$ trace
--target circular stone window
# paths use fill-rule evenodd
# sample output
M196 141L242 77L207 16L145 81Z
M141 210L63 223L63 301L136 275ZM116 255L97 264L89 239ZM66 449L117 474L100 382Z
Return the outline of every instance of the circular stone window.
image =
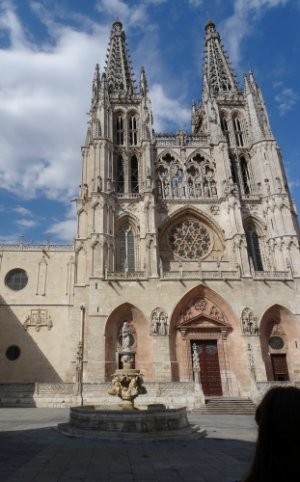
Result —
M14 361L18 359L21 353L21 352L20 348L16 345L12 345L8 347L6 351L6 358L11 361Z
M284 342L282 338L278 336L274 336L269 339L269 345L272 349L277 350L279 350L283 348L284 346Z
M200 259L207 255L211 248L212 242L210 234L206 227L196 220L187 219L172 226L168 233L168 243L174 254L176 256L185 260L195 260Z
M28 278L26 272L22 269L14 269L10 271L6 274L5 280L5 284L11 289L17 291L22 289L26 286L28 282Z

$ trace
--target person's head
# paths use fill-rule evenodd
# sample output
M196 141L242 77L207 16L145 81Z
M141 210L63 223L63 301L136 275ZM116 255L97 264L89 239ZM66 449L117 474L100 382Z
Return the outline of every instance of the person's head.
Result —
M295 473L300 473L299 464L298 460L300 451L300 389L293 387L281 387L277 386L268 391L257 408L255 418L258 425L258 436L255 455L252 467L249 475L244 482L281 482L299 480L300 476L295 477Z

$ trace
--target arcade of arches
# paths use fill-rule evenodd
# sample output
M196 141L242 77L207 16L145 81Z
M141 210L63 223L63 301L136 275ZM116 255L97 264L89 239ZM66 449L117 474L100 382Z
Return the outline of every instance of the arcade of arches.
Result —
M217 293L203 285L199 285L190 291L179 300L169 321L162 308L155 308L149 318L136 306L126 303L115 309L107 320L105 331L105 379L110 380L115 368L122 368L122 331L124 323L129 326L130 340L126 347L125 354L131 356L135 367L140 369L148 382L159 380L163 373L159 368L163 363L169 367L161 381L183 382L200 381L205 396L227 396L239 394L241 385L250 383L251 373L257 378L262 377L270 381L290 381L289 372L295 372L294 362L298 347L295 341L300 333L295 319L289 311L282 307L275 305L268 309L261 318L260 326L251 324L256 321L250 309L245 309L240 320L237 319L229 305ZM240 351L243 344L249 357L241 357ZM244 326L247 322L249 330Z

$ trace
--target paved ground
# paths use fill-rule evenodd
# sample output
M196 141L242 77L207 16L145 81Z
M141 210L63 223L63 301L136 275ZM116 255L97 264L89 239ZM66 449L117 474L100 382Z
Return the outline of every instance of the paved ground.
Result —
M196 423L207 429L208 437L198 440L185 440L134 442L108 441L93 439L80 439L65 437L53 429L58 423L68 421L68 409L19 409L0 408L0 478L1 482L143 482L167 482L171 481L190 482L233 482L244 475L252 458L256 433L256 428L252 416L209 416L192 413L188 416L192 424Z

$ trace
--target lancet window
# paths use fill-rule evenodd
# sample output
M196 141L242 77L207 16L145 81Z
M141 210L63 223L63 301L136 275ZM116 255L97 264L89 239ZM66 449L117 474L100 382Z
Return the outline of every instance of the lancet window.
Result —
M137 193L139 192L138 163L137 157L134 154L131 158L130 166L131 170L130 183L131 192L133 193Z
M250 179L249 175L248 166L246 159L243 157L241 157L240 160L241 176L242 180L243 190L245 195L249 195L250 193Z
M122 115L118 114L116 118L116 144L119 145L123 145L124 143L124 120L122 116Z
M249 256L250 266L252 266L255 271L263 271L263 266L262 257L259 239L256 229L253 223L251 223L246 226L245 231L247 244L248 258Z
M233 156L232 156L229 158L230 162L230 166L232 181L236 184L238 184L238 178L237 171L236 158Z
M221 118L221 125L222 131L226 139L228 144L230 144L230 134L229 130L228 121L224 115L222 115Z
M125 271L134 272L136 263L135 262L135 255L136 257L135 248L135 239L133 231L130 225L126 224L127 225L123 225L118 234L118 271Z
M116 165L116 175L115 180L116 186L116 192L119 193L124 193L124 161L121 155L120 154L117 158Z
M129 145L137 145L138 136L137 123L137 119L136 115L131 115L129 118Z
M243 134L242 125L241 121L237 115L233 117L233 123L235 134L236 142L237 146L242 147L244 146L244 138Z

